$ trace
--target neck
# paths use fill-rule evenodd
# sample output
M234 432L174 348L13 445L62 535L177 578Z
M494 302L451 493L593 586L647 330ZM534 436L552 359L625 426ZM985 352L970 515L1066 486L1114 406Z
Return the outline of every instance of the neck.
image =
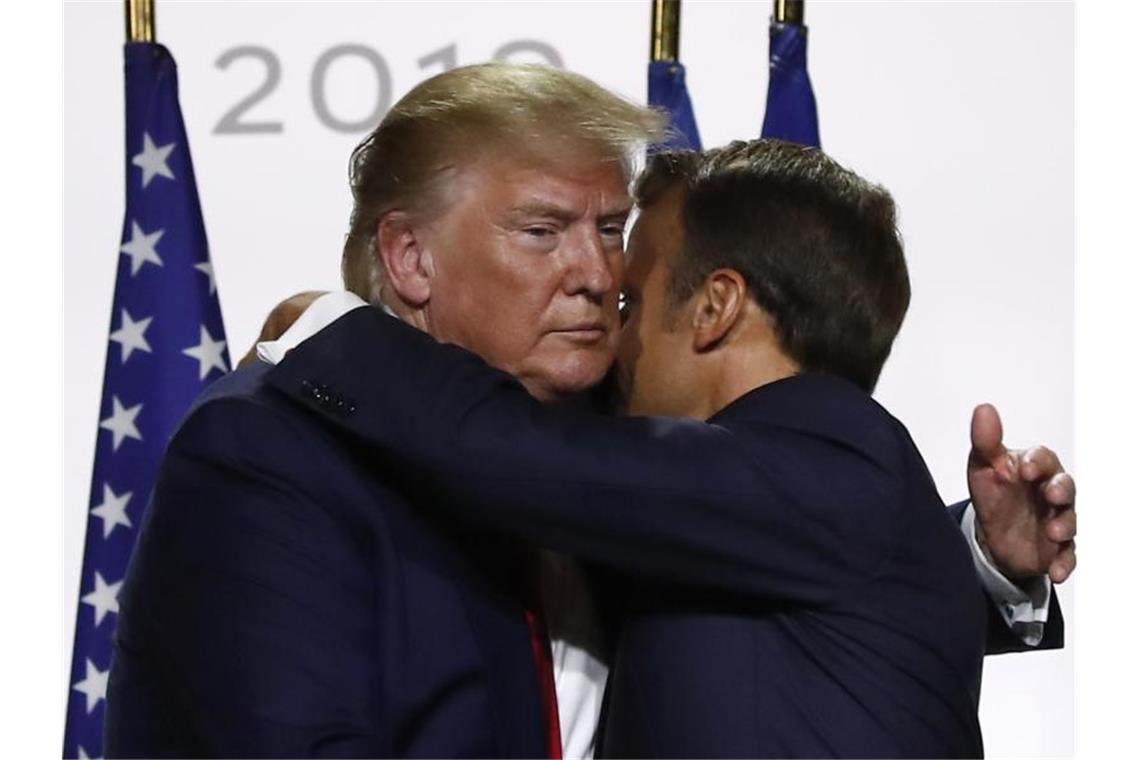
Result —
M402 321L432 335L424 308L415 308L410 306L397 296L391 288L386 287L382 290L380 300L383 307L393 315Z
M764 385L796 375L799 371L799 365L784 353L771 329L766 317L761 316L759 320L749 320L753 325L742 327L738 334L729 336L729 344L719 348L718 353L722 354L713 370L712 382L708 385L709 391L704 400L701 419L707 419L740 397Z
M799 370L797 365L781 353L764 362L757 362L751 366L735 366L726 368L722 381L715 388L708 401L706 419L712 416L742 396L764 385L796 375Z

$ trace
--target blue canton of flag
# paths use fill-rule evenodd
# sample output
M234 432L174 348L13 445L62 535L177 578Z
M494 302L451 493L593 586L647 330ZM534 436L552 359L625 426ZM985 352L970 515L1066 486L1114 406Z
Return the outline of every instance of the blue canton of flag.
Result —
M801 25L772 22L770 26L769 83L765 115L761 136L765 138L777 138L813 147L820 147L820 142L816 102L807 69L807 28Z
M670 131L664 143L651 148L651 153L664 149L689 149L700 150L701 142L685 80L685 68L679 61L654 61L649 63L648 78L648 105L667 111L670 117Z
M162 454L181 417L208 382L229 370L229 358L189 150L179 104L176 66L168 50L156 43L125 44L126 106L126 208L113 303L97 437L63 749L64 758L101 756L106 694L118 606L118 596Z

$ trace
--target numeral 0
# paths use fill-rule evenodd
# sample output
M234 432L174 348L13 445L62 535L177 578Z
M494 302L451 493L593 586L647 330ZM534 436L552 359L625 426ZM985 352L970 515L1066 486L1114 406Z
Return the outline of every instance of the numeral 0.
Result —
M323 53L318 59L314 67L310 81L310 91L313 108L320 122L334 131L347 133L362 132L375 126L391 105L392 86L390 73L386 62L379 53L363 45L347 44L333 47ZM328 108L325 92L327 70L333 61L342 56L357 56L369 62L375 71L378 83L375 106L369 115L358 121L345 121L334 117Z
M310 79L310 98L317 119L331 130L343 133L359 133L374 127L391 105L392 83L390 70L384 58L378 51L361 44L341 44L328 49L317 58ZM268 134L284 132L282 121L253 121L242 119L251 109L270 95L281 81L282 67L278 56L270 49L254 45L243 45L226 50L215 62L217 68L224 70L240 58L254 58L265 66L265 78L259 86L224 113L212 131L216 134ZM374 70L377 81L376 97L373 109L365 118L350 121L339 118L330 111L326 95L326 83L329 67L338 59L347 56L358 57L368 62ZM517 58L536 59L554 66L563 67L562 57L552 45L538 40L516 40L504 44L493 53L493 60L508 61ZM421 71L439 64L444 72L457 67L458 51L456 43L451 43L418 59L418 65Z

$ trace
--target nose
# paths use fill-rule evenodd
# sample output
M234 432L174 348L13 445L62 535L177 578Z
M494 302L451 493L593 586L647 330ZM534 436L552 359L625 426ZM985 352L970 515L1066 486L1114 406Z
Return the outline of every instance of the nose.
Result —
M621 250L614 251L608 250L599 232L595 229L582 234L576 243L564 283L565 291L570 295L584 295L592 300L600 302L616 285L614 268L620 266L622 254Z

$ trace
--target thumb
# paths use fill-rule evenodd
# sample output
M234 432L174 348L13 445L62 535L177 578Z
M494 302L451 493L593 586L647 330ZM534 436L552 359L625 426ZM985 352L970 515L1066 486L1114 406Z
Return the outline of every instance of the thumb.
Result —
M969 459L969 469L993 467L1007 477L1012 473L1011 464L1008 460L1007 451L1002 443L1003 430L999 414L993 405L987 403L976 406L972 415L970 436L972 446Z

